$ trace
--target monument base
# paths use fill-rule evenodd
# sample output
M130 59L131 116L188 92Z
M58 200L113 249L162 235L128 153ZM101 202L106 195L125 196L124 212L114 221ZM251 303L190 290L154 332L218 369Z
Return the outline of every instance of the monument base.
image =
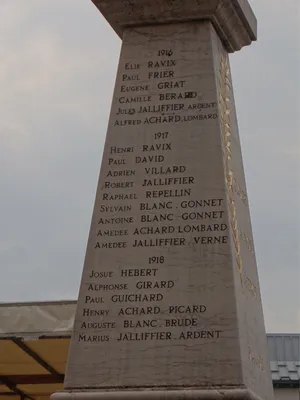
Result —
M218 389L204 390L194 389L172 390L155 390L123 391L93 391L89 390L85 391L69 391L57 392L51 396L51 400L184 400L201 400L256 400L265 400L255 394L251 390L238 388L236 389Z

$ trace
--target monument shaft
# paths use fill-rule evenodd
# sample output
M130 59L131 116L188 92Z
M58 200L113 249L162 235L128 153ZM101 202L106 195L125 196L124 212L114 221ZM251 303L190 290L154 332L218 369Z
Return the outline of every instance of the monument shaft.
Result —
M124 31L122 48L83 273L65 382L65 393L53 397L66 399L69 391L81 398L181 398L179 392L188 398L218 399L221 391L223 398L272 399L272 390L261 301L232 86L228 55L211 22L205 21L128 28ZM90 394L79 394L84 389L91 389Z

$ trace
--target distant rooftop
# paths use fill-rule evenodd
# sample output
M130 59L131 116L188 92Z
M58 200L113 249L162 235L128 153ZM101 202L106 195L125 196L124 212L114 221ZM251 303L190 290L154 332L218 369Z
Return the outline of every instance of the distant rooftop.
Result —
M268 341L270 362L273 383L275 387L299 387L300 377L300 334L267 334Z

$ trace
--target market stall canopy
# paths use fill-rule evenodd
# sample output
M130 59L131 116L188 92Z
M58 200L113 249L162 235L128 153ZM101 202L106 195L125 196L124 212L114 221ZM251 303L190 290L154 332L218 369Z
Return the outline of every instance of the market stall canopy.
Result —
M59 302L25 303L0 304L0 400L24 399L45 400L54 392L62 389L70 338L73 325L76 306L76 301L61 301Z

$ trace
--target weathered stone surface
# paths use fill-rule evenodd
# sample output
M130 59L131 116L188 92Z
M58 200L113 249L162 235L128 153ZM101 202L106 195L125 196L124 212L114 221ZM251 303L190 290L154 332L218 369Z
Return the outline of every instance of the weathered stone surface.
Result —
M52 400L141 400L139 399L146 400L260 400L260 398L250 391L245 389L205 390L168 390L162 391L158 390L138 391L129 391L99 392L95 392L91 391L87 392L75 392L77 391L69 392L59 392L52 396L51 395Z
M254 14L247 0L92 0L119 36L122 38L124 29L129 27L158 24L175 23L202 20L210 20L214 26L225 47L228 52L233 52L239 50L244 46L248 45L257 38L257 22Z
M89 399L137 398L148 399L233 399L272 400L272 390L261 301L235 109L228 55L211 22L205 21L131 28L124 31L121 54L82 279L65 383L65 393L56 395L54 399L84 398ZM79 393L87 388L97 392Z

